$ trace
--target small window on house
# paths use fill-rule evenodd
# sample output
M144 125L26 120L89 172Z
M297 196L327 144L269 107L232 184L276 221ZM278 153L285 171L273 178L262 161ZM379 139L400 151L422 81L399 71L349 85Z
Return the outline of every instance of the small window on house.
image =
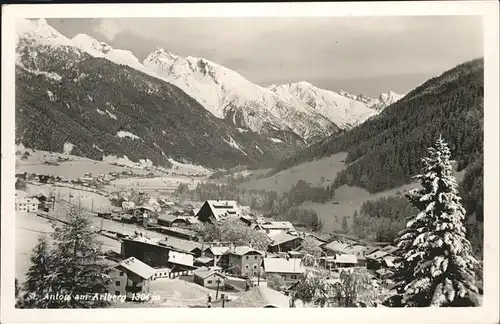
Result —
M123 276L124 274L124 272L120 271L120 274L118 275Z
M255 263L253 266L254 269L257 269L257 265Z
M248 263L247 265L246 263L245 268L248 269L249 267Z
M120 286L120 281L116 281L115 284L116 286Z
M212 280L207 280L207 284L211 284L212 282Z
M255 261L258 257L256 256L254 256Z
M248 260L249 258L249 256L246 256L245 259Z
M115 291L115 295L118 296L120 295L120 291Z

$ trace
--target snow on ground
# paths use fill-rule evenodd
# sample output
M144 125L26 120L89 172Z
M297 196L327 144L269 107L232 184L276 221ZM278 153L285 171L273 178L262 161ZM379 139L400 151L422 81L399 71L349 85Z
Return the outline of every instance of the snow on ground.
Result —
M39 173L52 175L70 179L76 179L83 176L88 172L94 174L115 172L120 173L124 171L131 171L136 174L144 175L148 173L148 171L137 168L129 168L121 166L113 165L104 161L96 161L88 158L52 152L25 149L23 145L17 145L15 150L22 153L29 152L29 155L26 160L16 159L16 173ZM60 164L56 165L43 164L47 161L54 161ZM61 158L68 158L71 160L64 162L58 161L59 156Z
M249 131L247 129L237 128L237 129L240 133L244 133Z
M264 154L264 153L260 147L256 145L257 146L255 146L258 151L262 154Z
M240 151L245 155L247 155L248 154L244 152L237 143L230 135L229 137L229 141L225 139L223 140L227 143L232 147Z
M140 137L130 132L126 131L118 131L116 135L118 137L123 138L127 137L133 139L135 139L143 141Z
M114 155L103 155L103 162L111 164L116 163L117 165L126 166L132 168L143 168L146 163L140 161L147 161L145 160L141 160L137 163L132 161L125 155L122 157L118 157Z
M17 66L30 73L32 73L36 75L40 75L44 76L49 79L51 79L58 82L61 81L62 77L58 74L53 72L49 72L33 70L27 68L21 64L17 62Z
M269 138L269 140L275 143L283 143L283 141L279 139L275 138Z
M205 168L205 167L188 163L184 163L180 162L177 161L172 158L168 158L168 160L172 163L173 167L176 171L180 171L177 173L186 174L192 173L196 174L200 173L208 175L212 173L210 170ZM165 156L163 152L161 153Z
M101 152L103 152L103 150L97 146L98 145L93 144L93 148L94 148L100 151Z
M115 120L117 120L117 119L116 115L113 114L106 109L105 111L108 115L109 117Z
M191 177L187 176L179 175L174 175L170 176L166 176L150 178L132 178L118 179L111 181L110 185L113 186L108 190L112 191L132 189L140 191L148 191L159 192L159 193L167 191L171 192L177 190L179 184L184 183L189 185L190 189L194 189L202 179L195 179Z
M40 194L48 196L52 193L57 199L75 203L80 203L81 207L90 210L94 209L95 210L101 209L106 210L112 208L111 202L108 198L96 193L84 190L78 190L76 186L71 188L67 187L61 187L49 184L37 185L28 183L26 191L30 196Z
M69 142L66 142L63 147L63 150L64 154L70 155L75 146L73 146L75 145Z
M52 102L54 101L54 97L53 93L49 90L46 91L50 101Z
M96 109L97 112L102 115L106 115L106 114L111 118L117 120L117 117L106 109L104 111L99 109ZM124 136L120 136L118 135L116 136L122 137ZM122 133L126 133L128 132L124 132ZM131 134L130 132L129 134Z

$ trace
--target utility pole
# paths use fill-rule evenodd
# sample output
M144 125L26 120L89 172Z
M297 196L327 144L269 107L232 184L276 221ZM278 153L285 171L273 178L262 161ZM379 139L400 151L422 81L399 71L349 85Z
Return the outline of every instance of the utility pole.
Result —
M217 288L215 301L216 300L218 299L219 289L220 283L221 281L219 277L217 280Z
M94 198L92 195L92 203L91 212L94 212Z
M225 294L221 294L222 302L222 308L224 308L226 299L226 295Z

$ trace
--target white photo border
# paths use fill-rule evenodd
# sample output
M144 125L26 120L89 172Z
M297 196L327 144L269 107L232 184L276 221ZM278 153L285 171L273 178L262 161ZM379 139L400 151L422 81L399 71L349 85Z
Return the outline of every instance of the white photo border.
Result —
M497 1L445 1L419 2L402 1L398 2L291 3L163 4L52 4L30 5L5 5L2 9L2 118L1 187L2 200L1 209L1 323L88 323L92 322L121 323L151 322L172 323L243 323L268 322L303 323L336 322L359 323L363 322L432 323L498 323L499 251L499 207L498 203L499 191L499 88L498 63L499 33L498 16L499 6ZM212 17L310 17L375 16L478 15L483 17L485 87L484 108L484 171L485 234L484 247L484 303L482 307L472 308L429 308L421 309L363 308L345 309L341 308L285 309L189 309L163 308L123 309L95 309L23 310L14 308L14 270L15 214L14 207L15 159L14 136L15 123L14 118L15 78L14 25L17 18L83 18Z

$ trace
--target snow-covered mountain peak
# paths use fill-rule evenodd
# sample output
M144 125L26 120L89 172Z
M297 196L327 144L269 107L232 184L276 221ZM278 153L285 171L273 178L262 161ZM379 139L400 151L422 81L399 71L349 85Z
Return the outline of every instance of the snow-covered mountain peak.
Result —
M400 99L404 97L404 95L398 94L392 91L387 91L389 92L381 93L378 98L371 101L371 105L373 109L379 110L383 110L384 109L388 106L400 100Z
M79 34L72 38L73 44L91 55L95 57L105 57L107 53L113 49L111 46L104 42L100 42L94 38L86 34Z
M60 33L55 29L47 23L46 19L40 18L42 19L29 20L31 19L20 19L16 21L16 31L18 38L22 37L22 38L35 40L41 43L55 45L72 46L72 41Z
M346 91L342 90L341 91L340 89L339 94L350 99L355 100L357 99L357 96L351 94Z
M191 56L181 57L156 49L143 62L145 68L182 89L201 104L216 117L223 119L229 119L239 128L248 128L258 133L263 132L277 131L294 132L304 139L315 136L328 134L334 126L329 120L302 103L295 101L293 105L280 99L278 95L269 88L262 87L249 81L237 72L204 58Z
M144 71L144 67L142 65L130 50L115 49L106 43L105 42L101 42L90 36L85 34L77 34L71 41L72 45L77 47L82 50L94 57L100 57L105 58L115 63L129 66L140 71Z
M300 81L298 82L290 85L295 86L299 88L305 88L305 89L309 88L314 87L310 82L304 81Z
M173 54L164 50L163 48L157 47L154 51L150 53L144 61L145 62L155 62L153 61L160 62L167 62L169 63L179 59L179 56Z
M368 102L369 102L374 99L370 97L362 93L360 94L356 97L356 100L367 103Z

